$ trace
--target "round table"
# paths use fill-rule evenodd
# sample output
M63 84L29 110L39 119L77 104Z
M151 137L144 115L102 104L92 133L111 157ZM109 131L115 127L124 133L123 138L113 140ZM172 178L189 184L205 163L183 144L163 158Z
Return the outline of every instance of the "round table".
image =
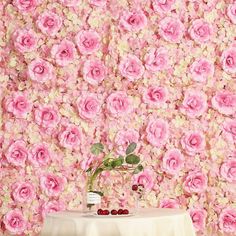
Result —
M67 211L49 214L46 218L42 229L41 236L195 236L193 225L190 216L186 211L177 209L160 209L157 208L153 209L141 209L136 215L124 217L112 216L86 216L79 212Z

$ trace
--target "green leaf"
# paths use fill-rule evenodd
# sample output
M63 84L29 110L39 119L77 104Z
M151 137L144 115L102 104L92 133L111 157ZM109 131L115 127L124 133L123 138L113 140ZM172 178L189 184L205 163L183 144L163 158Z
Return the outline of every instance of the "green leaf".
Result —
M140 162L140 158L136 155L134 154L130 154L128 155L127 155L125 160L127 164L138 164Z
M137 174L142 171L143 171L144 168L143 167L140 163L135 169L134 168L133 174Z
M124 159L121 155L120 157L115 159L111 162L111 166L114 168L117 167L122 166L123 162L124 164Z
M126 155L130 154L131 153L136 149L137 145L137 144L133 142L131 143L130 143L126 150Z
M90 151L91 149L91 151L94 155L98 155L99 154L103 151L104 147L103 144L99 143L96 143L92 145Z

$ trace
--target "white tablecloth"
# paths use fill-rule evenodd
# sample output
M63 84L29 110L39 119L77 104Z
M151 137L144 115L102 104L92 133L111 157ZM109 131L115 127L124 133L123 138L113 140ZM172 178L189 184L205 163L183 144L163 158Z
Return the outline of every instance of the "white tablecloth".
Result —
M194 230L190 216L186 211L175 209L159 209L141 209L136 215L127 217L97 216L85 216L81 213L77 212L68 211L57 213L52 213L47 216L45 220L41 234L41 236L195 236Z

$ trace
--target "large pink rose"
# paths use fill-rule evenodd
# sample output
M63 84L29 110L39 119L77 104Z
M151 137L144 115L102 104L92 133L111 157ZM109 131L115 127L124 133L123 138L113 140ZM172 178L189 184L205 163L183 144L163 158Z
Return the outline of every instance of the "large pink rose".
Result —
M81 0L59 0L61 3L62 4L65 6L70 7L74 7L78 6L81 2Z
M154 10L159 13L165 13L169 12L172 8L175 2L175 0L152 0L152 5Z
M45 143L40 143L38 144L34 144L29 151L29 154L28 158L31 163L36 167L42 167L46 166L50 163L51 159L51 153L50 153L48 145Z
M116 116L122 116L128 114L131 110L131 103L129 98L125 92L120 91L116 91L116 92L111 93L108 97L106 101L107 105L107 108L111 115Z
M177 200L173 199L162 199L160 202L159 207L161 208L165 208L174 209L179 208L179 202Z
M160 118L158 119L153 119L155 118L151 119L150 119L147 125L146 129L146 133L147 141L152 145L156 147L160 147L164 145L167 141L169 137L169 127L168 122Z
M79 98L78 97L77 103L77 107L79 114L81 118L86 119L92 120L96 117L99 112L101 107L100 103L96 94L92 94L92 93L90 94L86 94L86 95Z
M30 202L35 199L36 195L35 190L35 188L33 184L29 182L17 182L12 185L12 191L11 195L14 201L21 203Z
M68 40L64 39L58 44L53 45L52 49L51 50L51 54L54 59L55 59L56 63L60 66L66 66L73 62L74 58L75 60L76 53L76 49L74 43Z
M55 197L59 196L64 189L66 183L66 179L63 177L58 176L54 174L48 173L49 174L45 174L40 177L40 184L42 191L44 191L45 192L47 196L51 197Z
M136 184L143 184L146 191L147 190L151 190L153 188L154 184L154 179L155 179L153 171L149 169L145 169L145 170L133 176L133 183Z
M96 31L92 30L82 30L76 35L75 40L78 48L81 54L88 55L86 54L91 54L95 52L99 49L100 45L100 41L101 39L99 35Z
M227 8L227 15L233 24L236 24L236 2L232 3L234 4L229 4Z
M161 48L151 48L145 56L145 65L146 69L151 71L154 72L161 71L168 68L168 59L169 61L168 55L168 51L163 47L159 47Z
M164 154L163 160L162 167L165 172L171 175L177 175L182 168L184 164L184 157L180 151L179 149L174 148L169 150Z
M205 141L205 137L204 136L201 132L197 131L190 131L186 133L185 133L181 139L181 143L182 147L184 150L188 155L194 155L198 153L199 153L205 149L205 145L206 145Z
M43 33L50 36L55 36L60 29L62 25L62 18L58 15L51 11L46 11L39 15L39 16L36 22L36 23L38 27L41 31Z
M37 108L35 111L35 122L39 125L45 128L52 128L56 127L60 120L60 117L57 110L51 106L44 106Z
M205 111L206 111L208 106L207 103L207 98L206 94L200 91L191 90L187 90L185 93L185 94L181 109L182 112L191 118L199 117L199 116L203 115Z
M220 213L219 218L219 226L222 231L226 233L235 233L236 231L236 209L232 208L226 208Z
M141 61L135 56L133 55L129 55L122 59L119 65L119 70L122 76L126 78L131 81L133 81L137 80L141 78L144 72L144 68Z
M62 147L70 149L77 149L80 147L82 140L82 131L75 125L68 125L59 133L58 138L59 142Z
M182 22L177 18L166 16L168 17L166 17L160 21L159 26L159 34L167 41L171 43L179 43L183 37L185 29L185 28Z
M30 63L28 66L28 74L31 80L41 83L45 83L47 81L52 79L53 77L53 66L48 62L42 59L38 58L30 62Z
M17 234L17 235L21 234L26 230L27 226L27 222L22 213L19 209L13 209L15 210L10 210L3 218L3 222L5 226L6 229L12 234Z
M15 92L10 96L6 98L4 102L4 106L5 110L11 113L16 117L19 118L26 118L27 114L31 111L32 107L32 105L31 103L24 94L19 92Z
M223 90L222 91L218 91L214 97L212 99L212 106L216 109L221 113L227 115L233 115L236 111L236 94L229 91Z
M83 72L83 76L84 80L88 82L89 84L93 85L97 85L99 84L105 79L107 71L105 66L103 62L97 59L92 59L94 60L88 60L84 63Z
M8 148L5 154L7 161L11 164L15 166L23 167L25 166L25 162L28 156L28 151L26 145L26 143L22 140L18 140L14 142L8 147Z
M185 178L183 184L183 189L188 193L201 193L205 191L207 187L207 182L208 180L206 175L200 171L190 171Z
M39 4L40 2L41 4L41 0L13 0L13 5L21 12L25 14L29 14L28 13L33 11Z
M40 210L41 215L44 220L46 216L47 216L47 214L56 212L60 211L64 211L66 208L65 204L63 202L55 200L51 200L53 201L45 202L45 203L41 205Z
M98 7L102 7L106 6L107 0L89 0L89 3L94 6Z
M232 74L236 73L236 47L231 47L229 48L224 51L223 52L221 56L221 61L224 72L225 71Z
M223 130L227 140L236 141L236 119L232 119L230 120L226 120L223 124Z
M120 24L128 31L138 32L139 31L144 28L147 24L147 19L143 11L139 10L140 11L127 11L123 12L121 17L120 20Z
M192 39L196 42L200 44L209 41L213 33L213 29L211 24L202 19L198 19L193 21L191 26L189 30L189 33Z
M221 176L226 180L231 183L236 183L236 159L231 159L229 160L228 160L221 165L220 172Z
M195 229L197 231L195 232L203 231L205 229L207 213L206 210L205 210L201 208L192 208L194 209L190 209L189 212L191 218Z

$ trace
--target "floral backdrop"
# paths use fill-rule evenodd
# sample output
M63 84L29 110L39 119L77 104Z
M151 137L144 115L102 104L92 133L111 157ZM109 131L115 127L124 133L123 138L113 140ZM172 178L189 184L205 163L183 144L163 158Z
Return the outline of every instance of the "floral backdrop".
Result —
M96 157L90 154L91 143L100 142L121 155L129 143L136 142L145 170L132 178L131 182L144 184L146 191L145 207L182 208L188 210L199 235L235 235L236 229L236 91L236 2L232 0L0 0L0 96L1 102L0 115L0 235L38 235L46 213L65 209L74 210L81 209L86 170L92 161L103 157ZM132 205L129 189L118 185L112 191L122 205ZM111 181L119 182L113 174L106 173L105 177L111 175Z

